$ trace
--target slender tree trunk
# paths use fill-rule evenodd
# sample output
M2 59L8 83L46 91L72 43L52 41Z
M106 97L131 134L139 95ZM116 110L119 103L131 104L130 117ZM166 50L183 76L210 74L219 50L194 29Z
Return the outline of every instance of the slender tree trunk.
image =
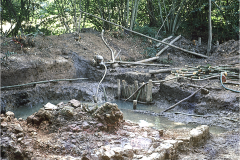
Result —
M80 33L81 27L81 18L82 12L80 12L79 18L78 29L78 33ZM81 4L81 0L79 1L79 5L80 11L82 7Z
M163 25L164 22L162 14L161 1L159 0L158 1L160 13L160 16L162 23L163 26L165 31L166 31L166 29L165 25Z
M126 26L128 29L129 19L129 0L127 0L127 7L126 5L127 11L127 19Z
M208 45L207 52L207 56L210 56L211 47L212 41L212 31L211 16L211 0L209 0L209 19L208 17L209 21L209 30Z
M131 21L130 26L130 30L132 30L134 25L135 19L134 20L135 16L135 15L137 7L138 0L135 0L134 3L133 9L132 10Z

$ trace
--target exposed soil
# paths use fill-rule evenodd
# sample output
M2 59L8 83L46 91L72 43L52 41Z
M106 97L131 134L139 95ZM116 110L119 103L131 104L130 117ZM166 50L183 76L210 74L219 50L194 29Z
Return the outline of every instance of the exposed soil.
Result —
M104 57L104 61L107 62L111 60L111 52L104 44L99 33L89 29L87 32L80 34L80 38L74 34L67 34L56 36L51 36L45 37L39 36L32 38L34 43L24 45L22 49L20 44L13 43L9 37L5 39L1 38L1 86L8 86L33 82L57 79L88 78L87 80L83 80L30 85L11 89L2 89L1 94L1 109L11 110L22 105L34 105L38 103L53 99L77 99L81 101L93 101L92 97L96 92L96 88L105 71L91 66L94 55L98 54ZM146 132L141 130L137 124L133 124L129 122L121 122L120 129L115 128L114 133L100 128L107 125L93 117L84 114L89 114L89 111L79 111L84 118L91 117L85 122L73 117L70 122L62 126L64 135L58 140L56 140L60 133L58 132L59 126L48 119L39 124L29 123L25 120L9 119L2 114L1 125L5 130L1 130L3 145L0 146L4 148L17 145L9 150L4 150L4 158L11 159L18 157L30 159L33 157L41 159L43 153L49 150L44 156L47 158L54 158L61 159L69 157L75 157L85 159L94 159L90 156L96 156L95 159L108 159L111 156L103 154L112 154L104 152L110 151L105 147L112 143L118 145L118 138L130 140L131 129L135 128L134 134ZM216 135L212 134L209 139L200 145L196 146L187 147L183 150L179 149L170 156L166 154L164 159L239 159L239 94L223 88L220 83L219 79L209 80L210 84L206 87L209 93L198 93L187 101L182 103L171 111L163 114L155 113L143 112L143 114L151 114L154 116L164 116L170 119L178 122L220 126L229 130L228 132ZM186 66L211 65L211 66L230 65L237 74L239 71L239 41L232 40L224 43L218 47L214 46L210 57L206 59L197 57L170 47L160 57L154 64L163 63L170 66L170 68L186 68ZM136 79L140 82L146 82L150 79L157 80L161 80L173 77L170 73L163 73L152 75L148 74L149 70L164 68L169 67L141 66L132 66L120 65L116 68L109 68L106 76L103 82L110 100L114 99L117 92L116 79L124 80L131 85ZM193 93L198 88L195 86L203 86L208 81L194 81L183 79L179 79L166 82L160 85L155 85L153 89L153 98L157 106L165 109L170 106L161 106L161 101L163 98L168 100L169 104L173 104ZM141 39L137 37L125 34L120 35L110 32L103 35L111 47L115 50L116 54L121 50L120 55L117 59L125 61L135 61L147 58L143 53L145 47L154 45L150 40L143 44ZM147 128L146 131L150 136L145 139L148 144L147 138L154 139L153 133L158 132L159 139L153 144L151 140L152 149L133 151L127 147L118 152L126 152L127 154L121 154L117 157L112 156L111 159L136 159L155 157L157 159L155 152L162 153L156 149L161 144L163 140L175 139L180 135L174 136L169 136L180 131L164 131L164 135L162 138L158 130ZM206 43L200 46L195 45L183 37L178 41L173 44L202 54L206 54ZM83 126L87 123L89 128L77 131L77 135L72 129L78 126ZM14 131L14 124L20 124L24 131ZM230 84L228 87L239 91L239 84L234 85ZM100 101L104 101L104 95L101 89L98 97ZM55 147L50 152L49 147L50 143L55 140ZM61 148L59 144L64 142L66 149ZM95 131L93 127L99 125L100 129ZM87 132L94 132L92 138ZM14 152L13 158L7 154ZM83 148L76 147L83 143ZM44 127L48 129L55 128L47 132ZM76 140L82 137L81 143ZM26 147L21 149L21 143ZM188 115L201 115L198 117ZM100 155L96 152L102 150ZM114 156L118 155L116 150ZM94 149L94 153L89 151ZM188 134L188 131L182 133ZM61 150L65 152L60 154ZM32 131L27 131L32 128Z

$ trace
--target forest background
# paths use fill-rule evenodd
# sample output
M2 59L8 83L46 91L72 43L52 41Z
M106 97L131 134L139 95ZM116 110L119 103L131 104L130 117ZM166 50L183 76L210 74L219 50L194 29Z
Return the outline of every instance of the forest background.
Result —
M160 40L170 35L178 35L180 34L191 40L202 37L202 41L208 41L209 7L209 0L124 0L1 0L1 35L9 37L24 33L26 34L42 32L46 35L57 35L65 33L80 32L82 28L93 28L98 31L104 30L113 31L119 31L120 28L96 18L85 14L79 11L81 10L128 28ZM239 0L211 0L212 43L216 43L217 40L221 43L232 39L239 40Z

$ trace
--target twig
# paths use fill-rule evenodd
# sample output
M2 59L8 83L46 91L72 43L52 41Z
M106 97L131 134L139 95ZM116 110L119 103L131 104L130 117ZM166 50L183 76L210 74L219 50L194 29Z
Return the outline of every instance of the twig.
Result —
M92 14L85 12L81 10L79 10L79 11L92 16L99 19L107 22L114 25L122 28L130 32L140 35L153 40L159 42L163 44L168 45L170 46L178 49L191 54L202 57L203 58L207 58L209 57L195 52L189 51L184 49L168 43L164 42L161 41L156 39L149 36L147 36L138 32L128 29L122 26L112 22L106 20L102 18L96 16Z
M172 109L182 102L190 98L203 88L207 86L209 83L207 83L207 84L203 86L199 89L197 90L189 96L183 99L170 107L160 113L162 113Z

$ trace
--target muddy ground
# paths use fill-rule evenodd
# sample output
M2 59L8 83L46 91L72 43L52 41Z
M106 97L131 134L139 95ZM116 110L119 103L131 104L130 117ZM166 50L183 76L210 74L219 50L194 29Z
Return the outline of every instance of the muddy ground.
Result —
M159 149L164 140L174 140L181 135L175 134L180 132L176 130L161 131L148 128L142 128L130 122L119 121L119 125L112 131L103 128L110 123L105 124L94 117L90 111L80 109L77 116L85 117L85 120L81 120L72 115L70 119L61 117L61 113L52 113L48 116L57 114L64 122L61 127L50 118L44 118L40 121L35 119L30 122L26 120L19 120L2 115L1 122L2 157L7 159L24 158L30 159L55 158L59 159L70 158L94 159L194 159L239 159L239 94L223 88L218 78L207 81L194 81L183 79L178 79L154 85L153 90L153 100L160 109L165 109L186 97L208 82L210 83L206 88L210 93L198 93L169 112L161 113L154 113L146 111L134 111L155 116L164 116L172 120L179 122L222 127L229 131L218 135L212 134L200 145L186 145L181 149L180 145L164 151ZM9 111L22 106L32 106L49 100L60 99L85 101L92 102L98 83L105 71L91 66L94 55L98 54L103 56L105 62L111 61L111 53L102 41L100 33L91 30L87 30L80 34L80 38L74 34L67 34L56 36L38 36L32 38L34 45L25 44L21 50L21 45L12 42L10 38L1 39L1 86L9 86L26 83L56 79L89 78L84 80L38 84L6 89L1 89L1 109ZM135 80L146 83L150 78L154 81L175 77L169 73L161 73L153 75L149 74L149 70L154 70L162 68L186 68L186 66L211 65L211 66L230 65L237 74L239 70L239 42L233 40L213 47L211 55L208 59L197 57L170 47L167 51L166 50L154 64L171 65L167 67L141 66L132 66L120 65L114 69L109 66L103 85L108 95L108 101L115 100L117 93L117 79L124 80L131 85ZM121 51L117 59L124 61L137 61L148 57L143 54L144 48L155 45L152 41L145 41L133 35L123 34L117 34L113 32L108 32L103 36L116 53ZM202 46L195 45L183 37L173 44L206 55L206 45L203 41ZM131 141L131 138L135 138L142 143L150 144L134 150L132 144L124 141ZM102 88L99 93L99 101L104 103L104 96ZM227 86L235 90L239 90L239 84ZM161 100L167 100L169 105L161 106ZM139 137L139 133L147 132L147 136ZM188 135L190 131L186 130L183 134ZM110 150L116 147L120 147L120 149ZM55 137L61 137L58 141ZM174 141L174 145L180 141ZM58 131L63 128L62 133ZM20 124L20 128L15 126ZM117 142L120 138L121 142Z

